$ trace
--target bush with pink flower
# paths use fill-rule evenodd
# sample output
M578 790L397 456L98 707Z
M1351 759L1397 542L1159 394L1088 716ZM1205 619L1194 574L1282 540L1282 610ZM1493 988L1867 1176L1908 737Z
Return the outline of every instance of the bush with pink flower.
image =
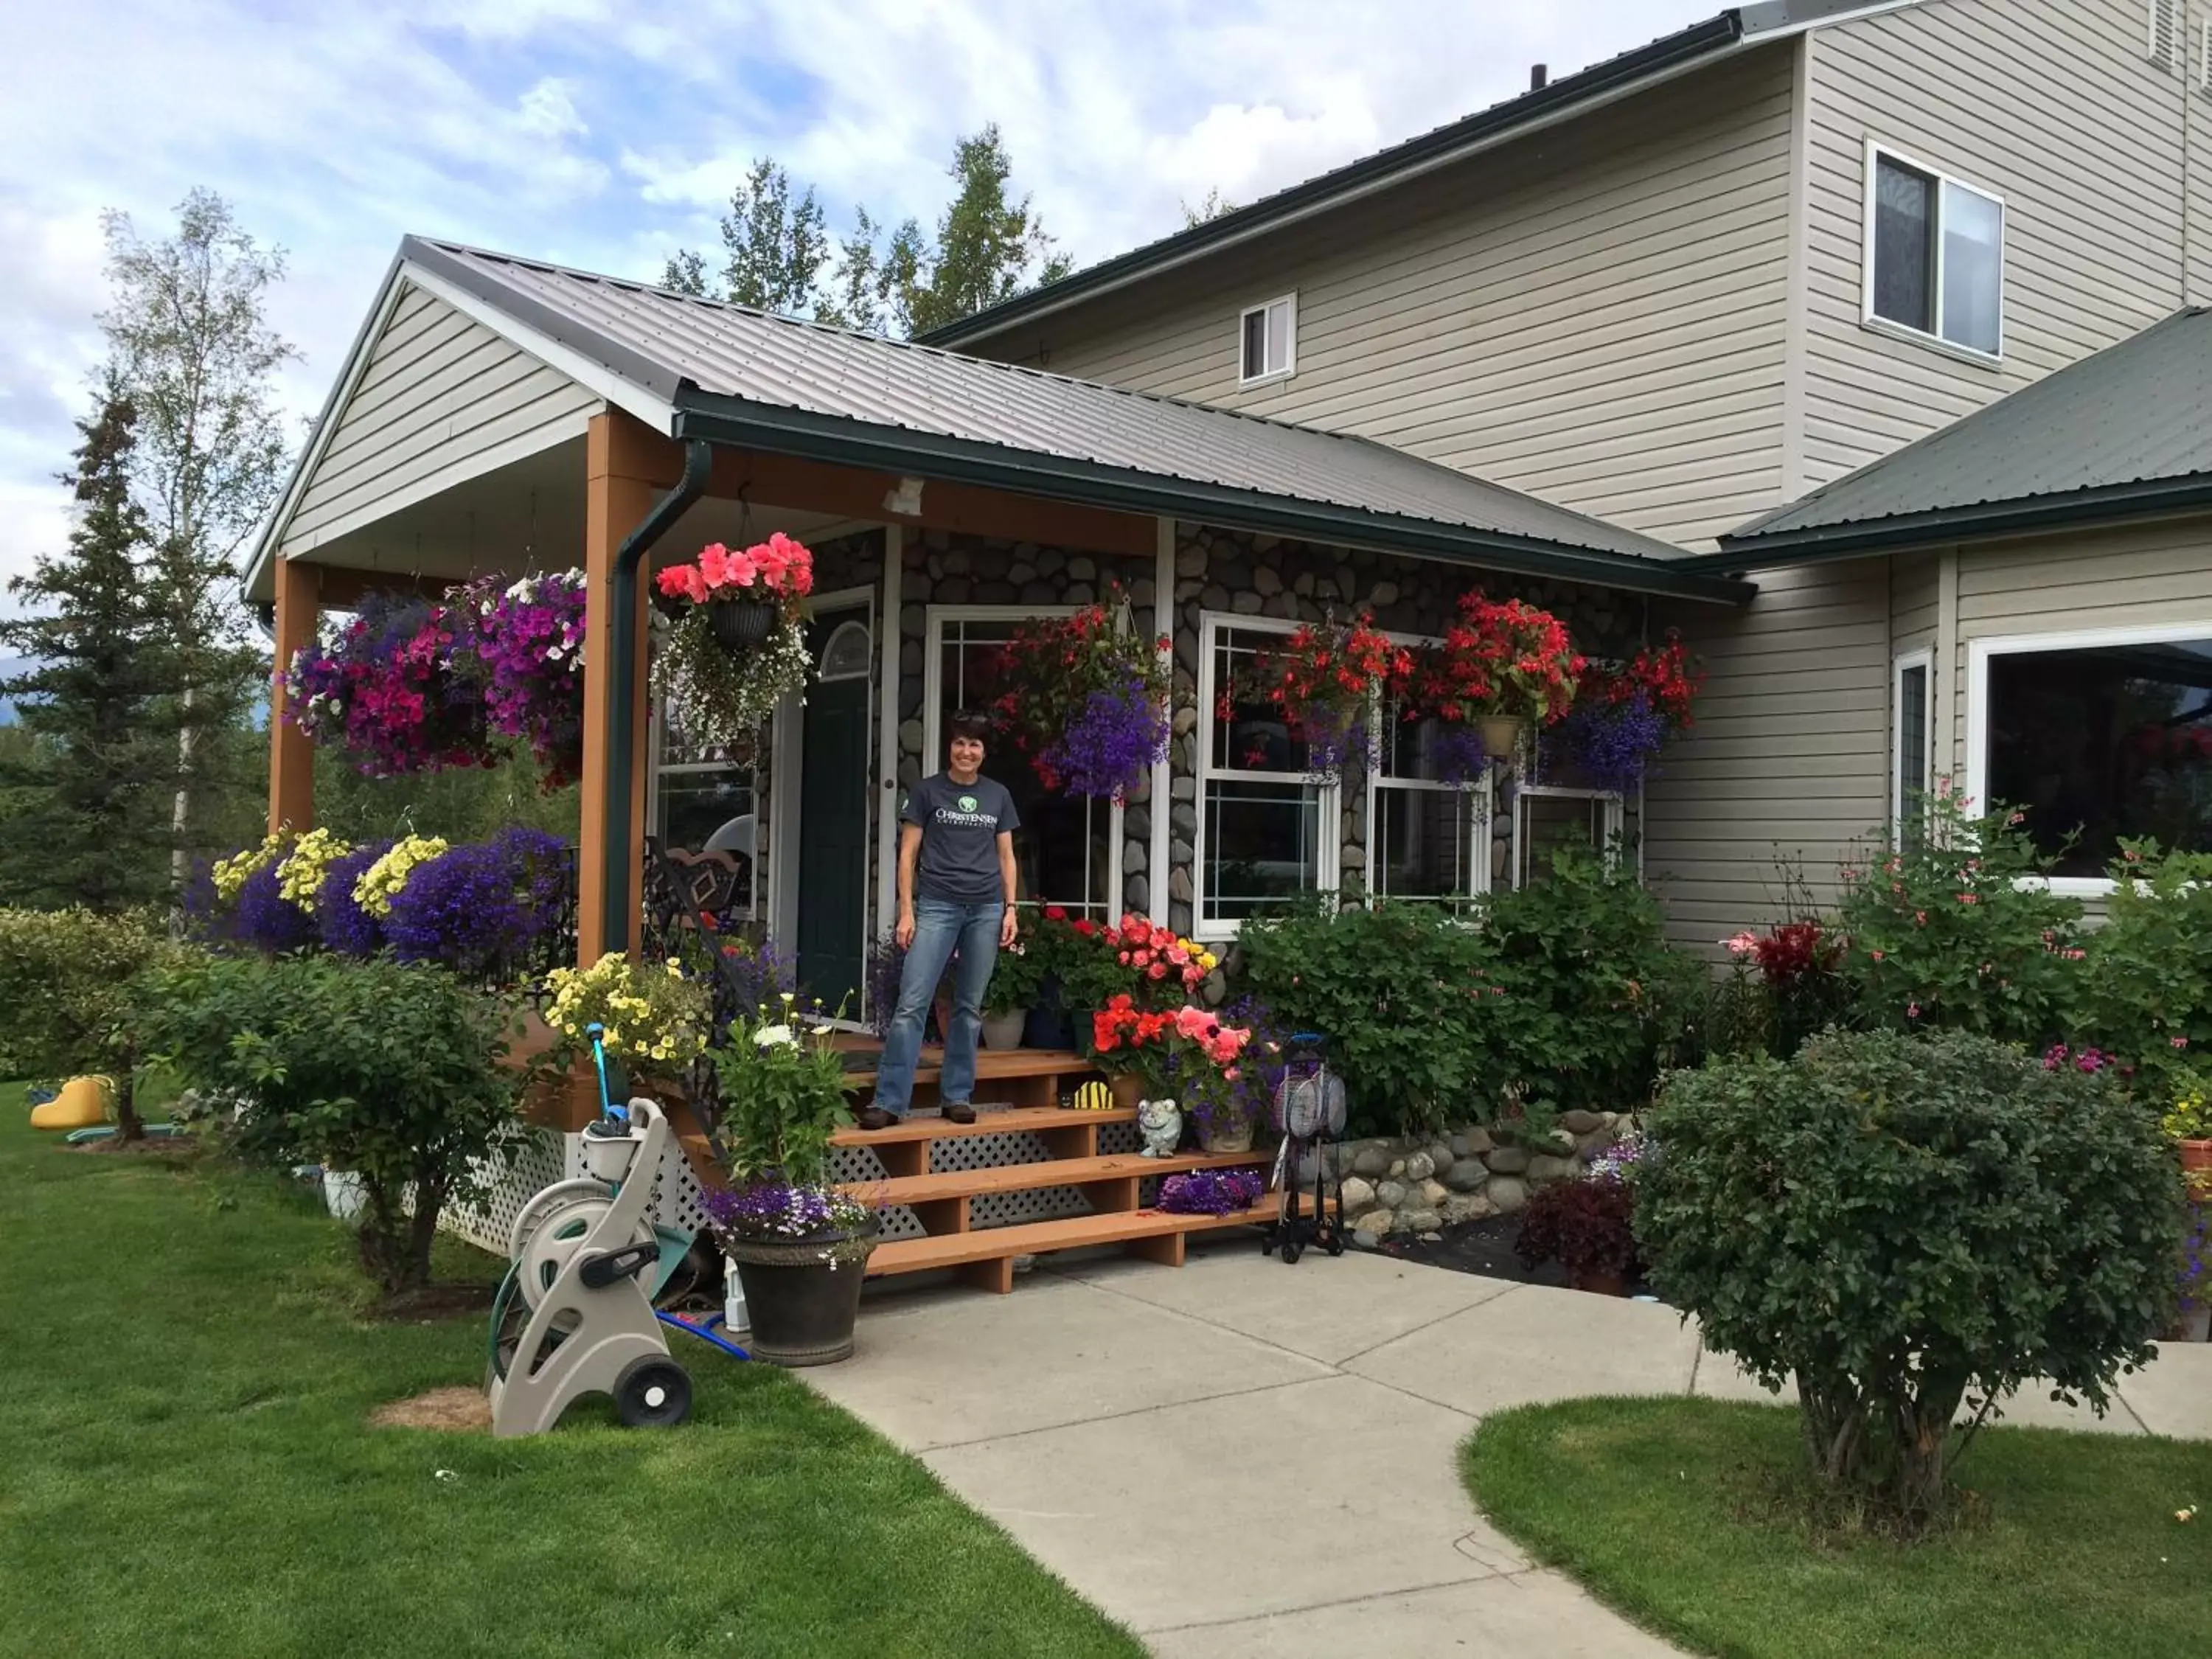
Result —
M744 751L782 696L800 688L811 665L803 633L804 600L813 586L812 556L805 546L780 532L737 552L719 543L703 548L696 562L661 569L654 580L661 606L673 619L655 648L653 673L655 688L670 700L676 722L694 742Z

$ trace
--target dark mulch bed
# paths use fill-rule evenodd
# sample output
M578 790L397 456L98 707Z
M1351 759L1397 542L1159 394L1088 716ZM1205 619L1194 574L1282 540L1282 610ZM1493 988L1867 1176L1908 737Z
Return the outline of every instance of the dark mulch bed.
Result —
M1513 1248L1520 1230L1519 1216L1493 1216L1445 1226L1436 1241L1403 1236L1394 1237L1376 1246L1376 1252L1401 1260L1524 1284L1569 1289L1569 1275L1558 1261L1547 1261L1533 1270L1524 1266ZM1649 1286L1639 1283L1632 1288L1637 1292L1649 1293Z

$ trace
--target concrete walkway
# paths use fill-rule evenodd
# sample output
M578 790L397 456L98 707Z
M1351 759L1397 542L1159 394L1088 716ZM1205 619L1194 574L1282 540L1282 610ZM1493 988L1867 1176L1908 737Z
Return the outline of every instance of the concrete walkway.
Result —
M1459 1482L1455 1450L1485 1412L1575 1395L1674 1393L1767 1399L1663 1307L1501 1282L1360 1254L1285 1267L1237 1237L1212 1243L1181 1271L1120 1260L1037 1270L1004 1297L957 1288L871 1293L853 1361L799 1376L926 1462L963 1499L998 1521L1040 1560L1169 1659L1373 1653L1636 1659L1676 1651L1602 1607L1563 1575L1535 1567L1477 1512ZM2009 1421L2212 1437L2212 1346L2178 1346L2124 1389L2124 1408L2103 1424L2042 1401L2021 1402Z

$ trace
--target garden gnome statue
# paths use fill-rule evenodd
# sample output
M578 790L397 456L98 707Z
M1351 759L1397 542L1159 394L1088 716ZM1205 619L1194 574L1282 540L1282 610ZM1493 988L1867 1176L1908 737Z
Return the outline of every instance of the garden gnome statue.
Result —
M1143 1100L1139 1104L1138 1125L1143 1142L1141 1155L1150 1158L1164 1158L1174 1155L1182 1137L1182 1115L1177 1103L1172 1099Z

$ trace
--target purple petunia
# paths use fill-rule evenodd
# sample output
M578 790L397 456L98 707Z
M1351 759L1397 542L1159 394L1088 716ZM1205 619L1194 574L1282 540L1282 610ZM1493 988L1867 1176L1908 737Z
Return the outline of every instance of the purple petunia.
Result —
M1152 768L1165 755L1170 731L1168 712L1140 683L1133 679L1118 686L1093 690L1061 734L1038 755L1041 769L1068 793L1093 797L1122 796L1139 784Z
M1166 1177L1162 1182L1157 1205L1160 1210L1172 1213L1222 1216L1252 1208L1265 1193L1265 1182L1258 1170L1250 1169L1218 1170L1202 1170Z
M586 624L586 585L582 572L573 571L522 580L502 588L495 579L470 588L461 609L472 621L455 654L465 674L481 690L491 731L525 741L544 769L549 788L569 781L580 771L582 739L582 658Z

